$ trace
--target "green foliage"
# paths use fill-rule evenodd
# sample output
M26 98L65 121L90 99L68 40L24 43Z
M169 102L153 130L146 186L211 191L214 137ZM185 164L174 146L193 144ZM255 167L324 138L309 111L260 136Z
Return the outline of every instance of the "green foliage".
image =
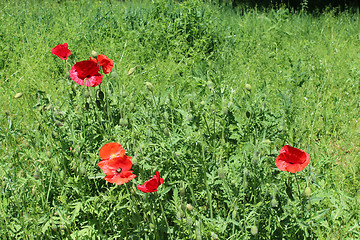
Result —
M9 239L225 239L359 239L359 133L359 59L356 51L359 47L359 15L345 12L336 16L331 12L315 17L303 13L291 13L284 8L261 11L220 7L194 0L180 1L127 2L109 1L12 1L0 2L2 28L0 32L0 99L2 103L0 130L0 235ZM112 141L120 143L133 158L133 169L138 178L118 187L107 183L97 164L100 160L98 153L101 146ZM113 72L105 77L100 87L89 88L78 85L68 78L67 71L78 61L88 59L92 49L116 61ZM303 149L311 155L310 165L297 175L279 171L273 162L285 143ZM153 176L157 169L165 180L156 193L144 194L136 189L136 185L141 184ZM53 46L68 42L72 54L66 62L51 54ZM310 197L302 194L307 186L312 190Z

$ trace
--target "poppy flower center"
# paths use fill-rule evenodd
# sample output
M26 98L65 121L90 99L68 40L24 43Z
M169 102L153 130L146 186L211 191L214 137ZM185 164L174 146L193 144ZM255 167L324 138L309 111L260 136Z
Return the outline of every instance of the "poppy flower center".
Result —
M116 171L117 173L121 173L122 169L123 168L118 168Z

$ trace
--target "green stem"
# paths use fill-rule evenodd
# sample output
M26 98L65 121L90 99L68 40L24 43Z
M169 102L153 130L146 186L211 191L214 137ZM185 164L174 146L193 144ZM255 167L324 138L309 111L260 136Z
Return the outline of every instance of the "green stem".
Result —
M300 187L298 182L296 172L294 175L295 179L298 189L298 195L302 210L303 218L304 216L304 206L303 202L301 198L300 191Z

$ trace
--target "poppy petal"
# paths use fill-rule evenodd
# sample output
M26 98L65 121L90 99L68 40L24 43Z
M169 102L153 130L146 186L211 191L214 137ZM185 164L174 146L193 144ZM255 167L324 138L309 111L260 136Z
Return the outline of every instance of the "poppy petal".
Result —
M132 171L127 171L119 174L105 176L105 180L111 183L114 183L118 185L121 185L128 182L133 179L136 178L136 175L133 174Z
M100 69L97 63L91 60L87 60L79 62L78 62L74 65L72 67L69 71L70 78L74 81L80 85L82 85L90 87L94 87L99 85L102 81L103 76L99 73Z
M126 171L130 170L132 166L132 162L131 161L132 157L128 156L123 156L125 157L118 157L107 160L100 161L97 165L101 168L105 175L113 175L117 173L117 171Z
M97 57L97 58L99 62L99 64L102 68L104 74L106 74L110 73L114 65L114 61L110 59L106 56L102 54L99 54Z
M124 156L126 151L123 148L119 143L111 142L106 144L100 149L99 154L100 158L103 160L107 160L114 156L119 157L120 157Z

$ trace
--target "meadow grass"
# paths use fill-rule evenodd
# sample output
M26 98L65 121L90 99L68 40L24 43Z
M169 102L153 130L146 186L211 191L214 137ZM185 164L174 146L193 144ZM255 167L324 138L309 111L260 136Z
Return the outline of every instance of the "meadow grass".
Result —
M359 160L360 22L358 13L328 11L315 17L304 12L293 12L283 7L263 10L219 6L194 0L182 1L21 1L12 0L0 2L0 78L1 82L0 157L1 200L0 205L0 236L5 239L360 239L359 213L360 164ZM120 143L133 159L135 179L121 186L106 183L98 165L100 147L112 141ZM75 62L89 59L92 49L114 60L116 64L111 74L105 77L101 86L105 99L98 99L98 88L85 88L68 79L67 72ZM311 157L311 163L301 172L294 174L279 171L274 163L279 151L286 144L305 150ZM153 176L157 169L165 180L156 193L144 194L135 187ZM66 62L51 54L51 48L67 42L72 53ZM307 185L312 189L311 197L307 198L302 194ZM127 75L131 68L135 69L133 74Z

